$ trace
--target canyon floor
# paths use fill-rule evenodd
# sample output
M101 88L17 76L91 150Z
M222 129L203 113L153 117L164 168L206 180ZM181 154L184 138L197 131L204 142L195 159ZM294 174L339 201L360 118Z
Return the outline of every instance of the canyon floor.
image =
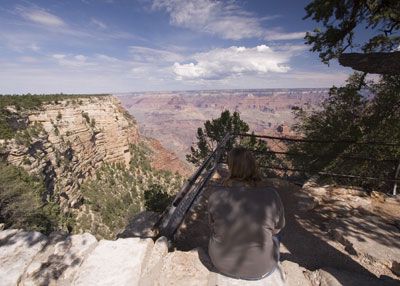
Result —
M222 111L227 109L231 111L238 111L242 119L249 124L250 130L258 134L270 134L291 135L290 129L294 121L293 108L301 108L307 110L317 108L328 95L328 89L263 89L258 90L226 90L204 91L148 92L116 95L121 101L123 105L138 121L141 134L159 140L164 147L173 152L183 161L186 161L184 156L190 152L190 148L196 140L197 128L203 127L205 121L219 117ZM277 133L277 128L282 126L281 131Z

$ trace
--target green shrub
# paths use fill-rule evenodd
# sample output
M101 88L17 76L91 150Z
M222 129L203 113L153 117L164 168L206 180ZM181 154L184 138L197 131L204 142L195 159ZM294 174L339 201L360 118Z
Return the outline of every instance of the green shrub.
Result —
M65 100L69 100L73 97L79 99L79 104L83 104L82 98L88 98L104 96L107 94L79 95L58 94L42 95L33 95L29 93L25 95L0 95L0 139L12 139L17 131L25 129L23 127L17 128L13 127L10 123L10 119L12 116L16 117L16 113L11 113L7 108L12 107L18 111L29 110L37 110L41 108L43 104L55 102L56 104L60 101ZM57 115L57 120L61 119L61 114ZM71 103L76 104L76 100L74 98ZM19 112L18 115L22 115Z
M134 145L130 146L131 155L132 159L128 167L121 163L113 164L104 164L101 168L97 170L94 178L84 183L81 188L83 193L85 202L99 220L99 224L106 228L110 233L99 229L97 236L107 238L115 238L111 233L116 233L135 215L145 208L150 210L162 212L171 201L174 195L180 188L183 182L183 178L179 175L166 171L157 171L152 168L150 162L150 158L152 151L143 143Z
M54 126L54 134L57 136L61 135L60 134L59 130L57 126Z
M88 113L84 112L82 112L82 117L85 118L86 122L89 123L90 123L90 119Z
M29 175L26 171L21 168L0 161L0 223L4 223L7 228L22 228L22 229L39 231L47 234L55 230L59 229L62 224L63 219L58 204L53 201L46 201L42 200L45 190L44 184L42 178Z
M157 184L153 184L148 187L148 188L144 193L146 211L147 210L161 213L169 206L173 199L173 196L168 195L161 185Z

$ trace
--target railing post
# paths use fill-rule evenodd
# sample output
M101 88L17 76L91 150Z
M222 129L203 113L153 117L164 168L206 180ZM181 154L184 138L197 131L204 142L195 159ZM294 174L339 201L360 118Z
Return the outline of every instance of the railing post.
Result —
M395 180L392 194L394 196L398 195L397 194L397 186L398 182L397 181L399 176L400 170L400 159L396 170L396 171L394 179Z

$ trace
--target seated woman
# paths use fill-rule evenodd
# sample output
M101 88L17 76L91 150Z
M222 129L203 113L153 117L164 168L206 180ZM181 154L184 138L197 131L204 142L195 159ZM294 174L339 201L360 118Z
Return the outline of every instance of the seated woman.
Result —
M221 190L217 190L209 197L208 208L211 231L212 231L209 243L209 255L214 265L220 273L235 278L249 280L257 280L268 276L276 270L279 259L279 242L276 236L284 226L285 222L283 205L276 191L271 187L264 187L258 172L255 160L251 152L243 148L234 148L228 155L228 164L230 175Z

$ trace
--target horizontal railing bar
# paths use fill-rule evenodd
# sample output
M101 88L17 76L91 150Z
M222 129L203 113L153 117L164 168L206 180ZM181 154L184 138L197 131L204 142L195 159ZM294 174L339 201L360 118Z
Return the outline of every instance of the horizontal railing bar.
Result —
M400 182L400 179L389 179L374 177L363 176L351 175L342 174L326 172L312 171L314 170L299 169L282 167L274 166L268 166L262 165L259 167L263 168L281 170L286 171L301 172L305 173L309 172L319 174L319 175L332 176L348 178L358 178L363 179L380 181L387 182Z
M260 135L244 133L238 133L240 134L235 134L235 136L246 137L251 137L268 139L275 140L294 142L315 143L327 144L331 143L340 144L344 144L365 145L379 145L383 146L400 147L400 143L385 142L371 141L365 141L363 142L351 140L313 140L298 138L281 137L265 135Z
M347 156L339 154L337 157L340 158L349 159L360 160L378 162L390 162L397 163L398 161L399 160L391 159L377 159L364 157L354 156ZM313 155L311 155L304 153L282 152L284 151L271 151L273 150L267 151L262 151L252 150L253 153L260 154L275 154L292 156L296 156L313 157Z

